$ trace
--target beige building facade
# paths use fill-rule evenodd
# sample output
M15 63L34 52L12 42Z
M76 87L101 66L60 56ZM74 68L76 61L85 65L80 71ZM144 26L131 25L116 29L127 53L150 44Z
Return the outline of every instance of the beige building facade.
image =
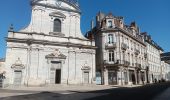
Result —
M144 35L146 45L148 46L146 47L147 53L148 63L149 69L149 73L148 78L149 76L149 81L150 83L157 82L163 78L163 71L165 70L164 67L164 61L161 61L161 53L163 53L163 49L155 42L152 40L151 36L150 36L146 33L142 33L143 37Z
M146 83L146 72L147 66L146 49L146 45L145 45L143 37L140 35L140 31L138 27L135 22L132 22L131 25L125 25L123 17L119 16L114 16L110 13L106 14L99 12L96 17L96 26L89 33L89 38L94 39L96 46L98 47L96 53L96 66L97 72L101 73L102 80L102 84L109 85L124 85L141 84ZM91 35L90 34L95 34L93 35L95 36Z

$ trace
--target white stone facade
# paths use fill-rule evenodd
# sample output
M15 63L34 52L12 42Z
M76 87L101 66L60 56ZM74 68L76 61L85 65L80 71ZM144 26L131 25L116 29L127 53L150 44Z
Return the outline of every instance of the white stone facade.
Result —
M79 7L76 3L69 0L32 0L31 3L32 9L32 13L31 20L30 24L26 27L15 33L12 28L9 31L7 39L7 46L5 66L6 68L6 85L14 85L37 86L42 86L50 84L95 84L95 70L96 72L95 65L96 67L95 60L95 48L96 50L95 44L84 37L83 36L80 29L80 20L81 14ZM54 25L56 19L57 20L56 24L61 26Z
M145 37L145 42L147 47L146 48L147 52L147 56L149 71L148 79L149 83L152 83L161 81L163 78L165 81L166 77L166 71L165 71L167 68L167 64L163 61L161 61L161 54L163 53L163 49L156 43L152 40L151 36L150 36L145 32L144 34L143 32L144 39Z
M96 26L93 30L88 33L90 34L94 34L94 38L97 48L98 46L96 53L96 64L97 72L101 73L102 80L102 84L109 85L127 85L138 84L142 84L146 83L146 74L147 60L145 54L146 56L146 46L144 42L144 39L139 34L139 30L135 23L133 23L129 26L126 26L122 17L116 16L114 16L111 14L106 15L100 12L99 12L96 17Z
M149 71L149 79L151 83L154 82L155 79L158 80L162 79L161 78L161 70L162 70L161 66L162 68L161 63L160 54L160 50L158 49L154 46L146 42L147 44L147 52L148 56L146 57L148 57Z

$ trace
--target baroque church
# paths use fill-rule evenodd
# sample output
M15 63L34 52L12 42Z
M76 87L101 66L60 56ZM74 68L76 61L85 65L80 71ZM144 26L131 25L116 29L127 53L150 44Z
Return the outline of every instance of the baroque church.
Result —
M5 84L9 86L11 85L20 86L41 86L55 84L95 84L95 70L96 72L95 65L96 67L95 60L95 52L96 48L94 42L87 39L82 35L80 28L80 23L81 11L77 1L75 0L32 0L31 2L32 12L30 24L26 27L18 31L14 31L12 26L9 31L6 39L7 43L7 47L5 64L6 74Z

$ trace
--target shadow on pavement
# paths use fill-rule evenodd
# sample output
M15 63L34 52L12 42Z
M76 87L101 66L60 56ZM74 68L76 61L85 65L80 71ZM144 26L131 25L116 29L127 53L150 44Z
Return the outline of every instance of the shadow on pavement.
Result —
M167 89L168 88L170 87L170 83L162 83L160 84L155 84L142 86L138 87L130 88L119 88L112 90L107 90L97 91L93 91L93 93L97 93L101 92L103 93L105 92L110 93L108 95L100 96L92 98L86 99L87 100L151 100L156 96Z
M169 87L170 87L170 83L163 83L159 84L147 85L143 86L130 88L124 88L126 87L120 88L116 88L104 90L94 91L89 92L71 91L66 91L70 93L72 94L63 94L55 92L42 92L34 94L24 95L18 96L14 96L2 98L0 98L0 100L151 100L156 96L165 90Z

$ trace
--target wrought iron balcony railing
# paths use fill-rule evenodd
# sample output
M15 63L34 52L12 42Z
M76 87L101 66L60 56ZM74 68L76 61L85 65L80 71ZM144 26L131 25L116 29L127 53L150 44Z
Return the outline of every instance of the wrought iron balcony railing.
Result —
M142 68L141 64L137 63L135 63L135 65L136 69L141 70Z
M123 60L122 63L123 61L123 66L127 66L126 67L130 66L130 62L128 61Z
M130 66L130 62L129 61L121 60L111 61L105 60L104 63L105 65L109 65L110 67L110 65L114 66L118 66L119 65L127 67Z
M105 46L106 49L113 49L117 47L115 42L111 43L106 43Z
M123 43L122 43L121 47L123 50L127 50L129 48L127 44Z

